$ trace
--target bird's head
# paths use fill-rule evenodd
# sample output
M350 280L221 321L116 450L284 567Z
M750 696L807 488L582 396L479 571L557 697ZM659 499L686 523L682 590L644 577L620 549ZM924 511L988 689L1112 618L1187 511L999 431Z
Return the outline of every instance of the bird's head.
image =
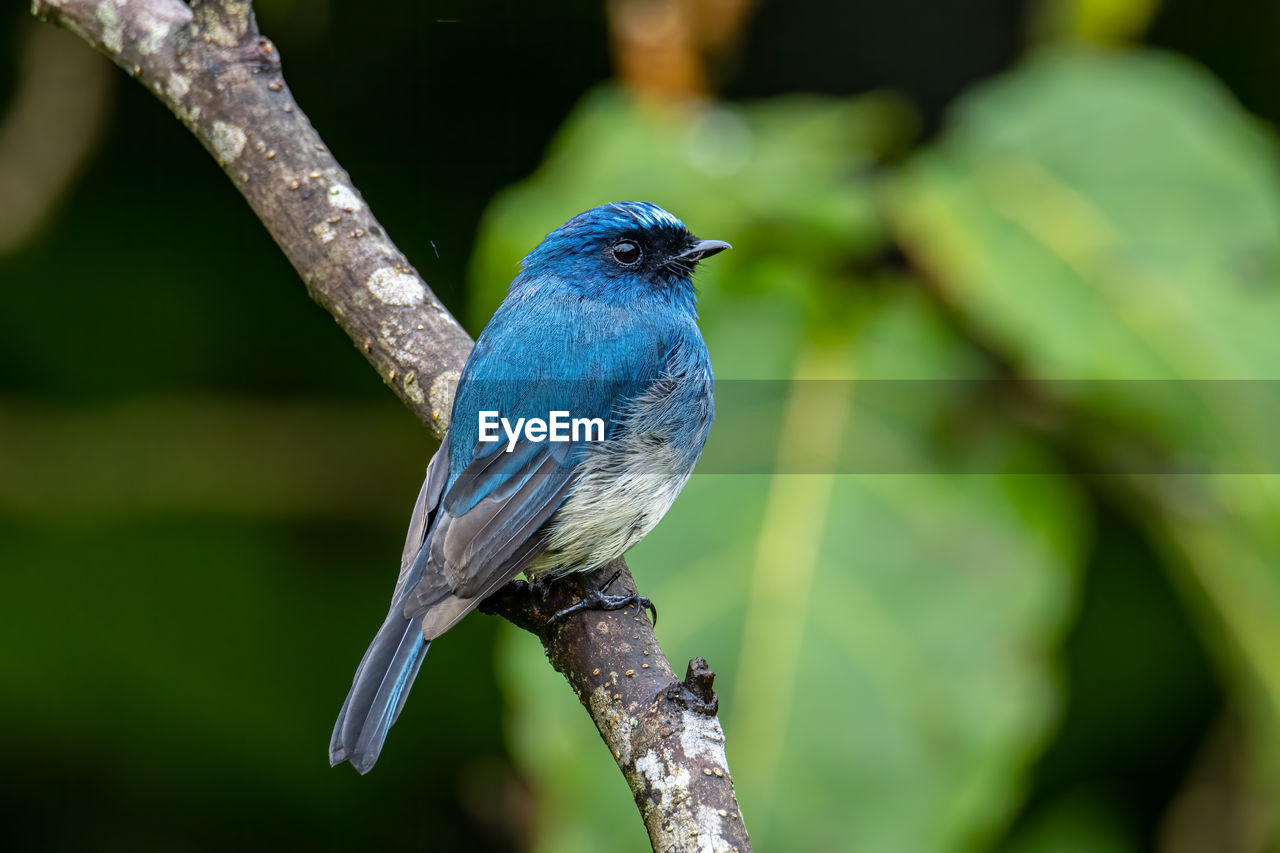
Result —
M650 202L624 201L602 205L577 215L551 233L522 261L523 271L514 286L567 288L594 298L623 301L638 298L660 298L693 305L692 273L698 262L731 246L721 240L701 240L693 236L677 217Z

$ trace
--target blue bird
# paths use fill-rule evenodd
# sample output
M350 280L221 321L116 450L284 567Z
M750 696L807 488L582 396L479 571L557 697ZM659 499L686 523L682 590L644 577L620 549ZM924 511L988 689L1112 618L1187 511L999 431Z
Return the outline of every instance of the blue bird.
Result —
M523 261L506 297L478 339L459 379L449 429L431 462L413 512L389 613L362 659L336 723L330 745L330 764L348 761L362 774L372 768L403 705L430 643L520 572L537 581L605 566L645 536L667 512L694 469L709 432L714 410L712 369L698 325L692 273L698 261L731 247L723 241L696 239L674 215L648 202L619 202L590 209L555 229Z

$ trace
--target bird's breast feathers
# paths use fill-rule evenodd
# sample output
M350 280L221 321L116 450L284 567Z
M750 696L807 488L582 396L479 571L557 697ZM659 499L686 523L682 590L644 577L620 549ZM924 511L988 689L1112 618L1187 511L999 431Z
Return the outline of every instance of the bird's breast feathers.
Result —
M671 507L693 471L707 437L714 413L713 381L704 346L698 340L698 352L672 351L662 374L623 406L615 429L607 442L589 447L579 463L568 497L547 524L547 549L529 569L529 574L556 574L593 569L620 556L651 531Z

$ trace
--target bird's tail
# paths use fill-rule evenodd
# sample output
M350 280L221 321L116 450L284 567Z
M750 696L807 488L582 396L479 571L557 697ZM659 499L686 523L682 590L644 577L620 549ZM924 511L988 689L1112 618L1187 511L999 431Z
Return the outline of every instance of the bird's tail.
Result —
M369 771L377 760L390 727L398 717L429 645L422 635L422 617L404 618L400 607L393 607L362 659L335 725L330 746L331 766L347 759L361 775Z

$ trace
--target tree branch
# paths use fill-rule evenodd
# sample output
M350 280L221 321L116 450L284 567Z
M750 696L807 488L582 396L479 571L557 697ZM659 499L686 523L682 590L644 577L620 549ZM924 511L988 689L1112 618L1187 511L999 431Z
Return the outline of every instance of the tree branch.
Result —
M330 313L398 396L439 437L447 430L454 389L472 342L388 237L284 85L278 50L258 32L250 3L237 0L193 0L190 6L175 0L33 0L32 14L73 31L142 83L186 125L223 168L301 276L312 298ZM620 560L606 570L557 582L544 597L518 581L501 590L484 607L539 636L555 669L564 674L588 711L631 787L655 851L750 851L750 844L729 776L711 672L701 658L691 661L687 678L678 679L658 644L647 619L632 610L582 613L549 627L545 616L579 598L586 584L599 584L620 568L619 585L636 588L626 565Z
M621 572L614 584L633 592L636 587L624 561L620 559L594 573L567 576L546 587L534 587L522 581L513 582L485 601L480 609L500 615L539 637L554 668L564 675L589 713L627 780L655 851L747 851L751 849L728 769L723 730L717 717L718 700L712 689L714 674L701 657L690 660L685 680L678 679L656 639L647 615L632 608L616 611L588 611L548 626L547 617L581 599L587 590L603 585L617 572Z

